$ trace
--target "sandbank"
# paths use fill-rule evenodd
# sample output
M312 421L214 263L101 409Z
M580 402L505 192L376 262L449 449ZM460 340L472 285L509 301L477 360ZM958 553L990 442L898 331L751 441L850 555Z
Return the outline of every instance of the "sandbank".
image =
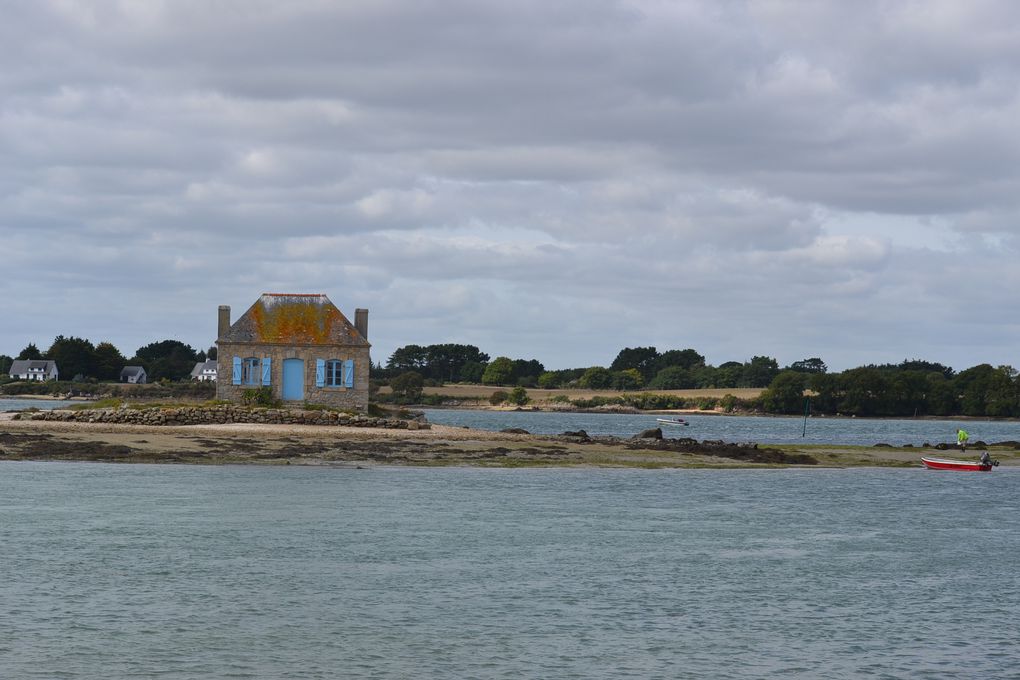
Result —
M917 467L922 454L946 456L947 452L917 448L801 445L713 448L701 444L680 446L679 440L637 440L597 437L586 441L575 437L494 432L433 424L430 429L417 431L335 426L245 424L170 426L151 426L92 423L13 420L10 413L0 415L0 461L43 460L155 463L328 465L347 466L384 465L518 467L580 466L660 468L806 467ZM1020 466L1020 451L998 448L991 453L1005 466ZM808 456L813 463L803 464Z

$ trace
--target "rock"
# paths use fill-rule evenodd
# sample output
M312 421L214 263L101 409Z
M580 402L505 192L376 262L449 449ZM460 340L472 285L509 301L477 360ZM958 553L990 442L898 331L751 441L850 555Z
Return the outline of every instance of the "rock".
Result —
M525 429L519 428L506 428L499 431L503 433L518 434L522 434L526 435L531 433Z
M653 428L651 429L647 429L643 431L634 437L634 439L654 439L661 440L663 436L661 428Z

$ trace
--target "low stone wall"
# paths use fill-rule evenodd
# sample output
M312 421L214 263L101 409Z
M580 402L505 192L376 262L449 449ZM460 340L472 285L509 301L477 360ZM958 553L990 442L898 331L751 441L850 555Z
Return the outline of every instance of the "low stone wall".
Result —
M210 407L154 408L142 409L123 408L109 409L56 410L19 414L21 418L48 421L166 426L239 423L338 426L415 430L431 428L423 418L412 420L404 420L392 418L375 418L362 415L329 411L251 408L229 405Z

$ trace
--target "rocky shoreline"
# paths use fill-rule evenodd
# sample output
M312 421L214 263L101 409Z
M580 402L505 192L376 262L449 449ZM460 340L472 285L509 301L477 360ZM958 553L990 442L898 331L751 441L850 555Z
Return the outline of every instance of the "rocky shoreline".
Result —
M540 467L545 466L586 466L655 468L812 467L915 467L927 447L784 445L780 446L664 437L657 427L632 437L590 436L583 431L537 436L520 429L494 432L427 423L421 414L413 413L377 418L333 411L252 408L232 405L198 406L65 410L0 413L0 461L79 461L141 463L260 464L356 466L372 465ZM1005 466L1020 464L1020 443L1007 442L991 446Z

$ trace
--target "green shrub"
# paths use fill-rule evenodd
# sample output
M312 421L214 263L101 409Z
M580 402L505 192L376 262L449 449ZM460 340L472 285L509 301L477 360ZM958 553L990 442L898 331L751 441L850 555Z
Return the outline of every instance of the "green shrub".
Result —
M508 401L518 406L523 406L530 402L531 400L527 393L526 389L522 386L517 386L509 393Z
M269 407L277 407L281 406L281 402L273 396L271 387L267 386L261 386L263 387L244 389L242 392L242 403L248 406Z
M508 401L510 397L509 393L505 391L501 390L495 390L489 398L489 403L492 405L499 405Z

